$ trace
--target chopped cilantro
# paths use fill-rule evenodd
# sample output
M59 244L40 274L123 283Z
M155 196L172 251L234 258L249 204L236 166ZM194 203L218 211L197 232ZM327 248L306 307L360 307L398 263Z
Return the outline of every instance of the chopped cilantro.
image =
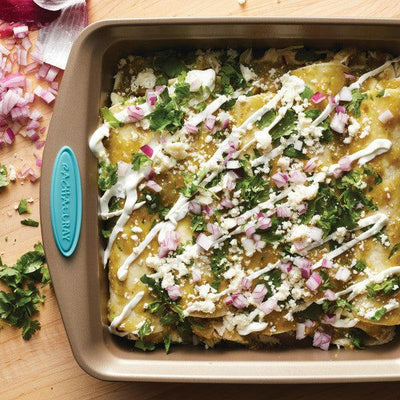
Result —
M104 107L102 107L101 110L102 118L103 116L104 121L108 122L111 127L114 128L120 127L124 126L124 123L118 120L109 109L110 108Z
M19 214L22 215L20 214L30 213L28 206L27 201L26 199L21 199L17 209Z
M314 120L319 117L320 113L321 115L321 110L319 109L309 109L305 111L305 116L308 118L312 118L310 119Z
M153 193L153 192L146 189L145 188L142 192L143 197L141 201L146 201L146 205L147 209L150 214L154 214L158 213L161 219L164 219L167 213L169 212L170 208L165 206L162 202L161 197L159 193Z
M25 219L20 221L22 225L30 226L33 227L37 227L39 226L39 222L29 218L30 219Z
M185 186L183 187L178 191L186 197L189 198L191 197L196 193L200 186L199 185L195 183L197 176L186 173L184 173L184 180Z
M193 215L191 219L190 226L194 232L202 232L206 230L206 223L201 215Z
M132 164L132 168L134 171L138 171L144 166L150 162L151 162L151 159L145 154L141 152L137 152L139 153L132 153L131 164Z
M355 117L359 117L361 115L360 110L360 108L362 101L368 97L366 93L361 93L359 89L354 89L352 92L352 98L351 102L347 104L346 108L348 112L352 113Z
M389 259L398 251L400 244L400 243L398 243L394 245L391 250L389 254L388 259Z
M161 71L169 78L175 78L183 72L189 70L185 64L182 60L180 56L171 52L165 52L159 56L155 60L155 65L156 69Z
M150 129L157 131L167 130L171 132L175 132L183 126L183 117L184 113L175 100L171 99L166 90L162 94L162 102L157 103L156 107L152 113L151 113L144 117L150 119Z
M296 52L295 57L296 61L308 62L312 62L325 59L327 54L323 53L318 53L314 50L305 48L301 48Z
M226 64L222 66L220 71L221 83L224 93L230 95L236 90L242 88L246 87L246 82L239 68L231 64Z
M283 150L283 155L287 156L287 157L305 160L309 158L309 157L300 150L295 149L294 146L295 145L291 145L287 147L286 147L284 151Z
M273 108L265 113L257 123L258 128L263 129L269 126L273 122L276 117L276 112Z
M312 303L311 305L304 310L296 313L296 317L300 318L302 320L306 320L317 321L321 315L322 313L322 306L316 303Z
M7 186L9 182L8 183L7 176L7 167L4 165L0 165L0 188L3 187Z
M108 164L104 162L100 162L100 168L98 180L98 185L100 190L105 191L109 189L117 183L118 178L118 174L117 172L118 168L117 164Z
M279 269L275 269L262 276L264 277L265 285L267 289L267 295L268 297L272 296L281 285L282 283L281 272Z
M385 94L385 89L383 89L377 93L376 97L379 98L384 96Z
M170 350L171 340L171 335L169 334L165 337L164 338L164 343L165 353L168 354Z
M223 110L228 110L230 109L236 104L237 100L236 98L233 98L229 100L222 104L220 108Z
M286 113L284 117L270 130L270 134L274 142L277 143L281 137L286 137L290 136L296 132L297 122L297 117L295 112L290 108Z
M311 97L313 93L314 92L310 89L311 88L307 86L306 85L304 90L300 95L302 99L307 99L311 98Z
M190 95L190 85L187 83L178 83L175 85L175 89L174 93L175 99L178 104L182 105L187 103Z
M364 271L366 267L366 263L362 260L357 260L355 264L352 268L359 272L363 272Z
M222 275L227 269L227 245L225 244L222 248L214 249L210 261L210 266L213 273L215 279L211 285L214 289L218 290Z
M110 237L111 233L111 232L112 231L103 229L102 228L101 233L103 237L103 238L108 239Z
M248 210L253 208L260 203L267 200L269 197L269 186L267 180L264 179L261 174L257 175L252 175L246 174L246 176L242 178L238 181L237 187L241 190L241 198L242 202L241 204L244 209Z
M374 316L370 318L371 321L375 321L376 322L381 320L383 316L387 313L387 309L384 307L382 307L375 312Z
M36 283L48 284L50 280L48 269L44 266L45 258L44 251L41 243L37 243L34 247L34 251L27 252L20 258L14 266L10 267L0 263L0 279L8 288L8 292L0 290L0 317L8 324L22 329L22 337L26 340L30 339L33 334L40 329L40 322L32 318L38 313L39 304L44 302L44 297L40 293Z
M360 329L356 328L354 328L349 332L348 336L352 344L358 349L363 349L365 348L364 343L366 337L366 333Z
M370 298L374 298L379 295L386 295L400 288L400 278L398 277L392 277L394 278L389 278L382 282L378 283L372 283L366 286L367 291Z

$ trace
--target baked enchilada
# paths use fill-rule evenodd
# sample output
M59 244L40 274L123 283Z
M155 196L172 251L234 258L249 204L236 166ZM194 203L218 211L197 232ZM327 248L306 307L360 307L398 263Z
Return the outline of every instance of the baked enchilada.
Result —
M350 348L359 348L387 343L394 338L396 325L400 323L399 293L400 275L399 237L400 195L396 188L399 184L400 100L399 59L383 53L344 49L339 51L311 50L299 46L265 51L211 50L181 53L170 51L121 59L110 98L112 107L101 109L103 123L90 138L90 148L99 161L99 208L104 246L101 259L108 272L110 295L108 305L109 328L112 333L135 341L135 348L152 351L159 343L169 350L171 343L203 344L210 348L221 342L257 347L276 345L310 345L326 350L332 345Z

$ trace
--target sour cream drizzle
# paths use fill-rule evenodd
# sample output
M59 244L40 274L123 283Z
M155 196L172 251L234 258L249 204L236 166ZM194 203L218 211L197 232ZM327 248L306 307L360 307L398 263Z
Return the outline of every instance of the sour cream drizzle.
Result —
M135 306L141 301L144 296L144 291L140 291L125 305L121 313L121 314L114 318L109 327L109 331L114 334L116 334L120 336L126 336L130 332L126 332L122 333L117 331L117 329L122 322L127 318L132 311Z

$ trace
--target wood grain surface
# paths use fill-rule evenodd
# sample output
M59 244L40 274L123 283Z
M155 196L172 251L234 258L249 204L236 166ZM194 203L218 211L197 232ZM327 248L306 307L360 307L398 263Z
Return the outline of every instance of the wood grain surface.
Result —
M161 399L165 400L181 398L191 400L252 398L257 399L344 399L400 399L400 383L287 385L237 385L132 383L102 382L91 377L81 370L74 360L67 340L54 295L50 289L45 289L46 301L40 312L42 330L26 343L22 338L19 331L5 326L0 332L0 399L108 399L136 399L140 400ZM145 17L224 16L272 16L394 18L400 18L400 0L348 0L342 2L335 0L249 0L242 6L235 0L89 0L89 22L112 18ZM33 198L31 218L39 219L39 183L12 184L0 193L0 255L5 263L13 263L22 253L31 249L34 243L40 240L40 229L22 226L20 222L21 218L13 207L22 198ZM13 146L0 149L0 163L20 166L33 163L33 147L30 140L18 137ZM47 126L52 108L39 101L38 106L44 114L43 126Z

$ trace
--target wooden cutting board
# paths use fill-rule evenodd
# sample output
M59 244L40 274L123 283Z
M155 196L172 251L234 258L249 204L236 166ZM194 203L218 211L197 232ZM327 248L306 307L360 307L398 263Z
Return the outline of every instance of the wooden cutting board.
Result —
M42 330L26 343L22 338L19 331L8 327L0 330L0 400L21 399L135 399L139 400L152 399L216 399L220 400L246 398L291 399L331 399L346 398L369 400L380 398L388 400L400 398L400 383L302 385L237 385L126 383L105 382L94 379L81 370L74 360L69 346L53 292L46 288L46 302L40 313ZM89 0L89 22L112 18L145 17L224 16L271 16L400 18L400 2L396 0L347 0L342 2L335 0L249 0L242 6L235 0ZM23 253L29 250L40 239L40 229L22 226L20 222L21 218L13 207L22 198L33 198L32 219L39 219L39 183L22 185L17 183L0 193L0 255L5 263L13 263ZM18 137L13 146L0 149L0 163L21 166L25 163L32 164L33 156L33 147L29 140ZM43 103L38 105L44 115L44 124L46 127L51 116L51 108Z

